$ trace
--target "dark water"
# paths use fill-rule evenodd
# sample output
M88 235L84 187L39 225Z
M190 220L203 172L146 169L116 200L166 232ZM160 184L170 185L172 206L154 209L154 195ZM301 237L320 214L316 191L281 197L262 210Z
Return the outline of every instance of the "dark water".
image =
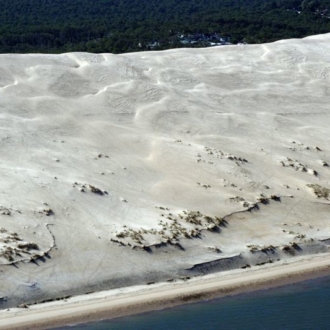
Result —
M330 329L330 276L278 288L242 294L235 296L222 298L210 301L198 303L127 317L62 328L57 329L86 330L152 330L170 330L233 329L300 329Z

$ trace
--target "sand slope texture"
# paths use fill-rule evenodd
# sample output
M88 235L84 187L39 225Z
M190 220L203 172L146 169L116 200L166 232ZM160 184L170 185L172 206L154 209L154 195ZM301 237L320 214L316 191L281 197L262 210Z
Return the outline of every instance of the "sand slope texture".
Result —
M0 55L1 176L0 191L0 308L107 289L185 278L232 269L255 267L268 263L278 264L298 256L327 252L330 242L329 202L330 196L330 33L298 40L288 40L262 45L228 46L203 49L186 49L118 55L77 53L57 55Z

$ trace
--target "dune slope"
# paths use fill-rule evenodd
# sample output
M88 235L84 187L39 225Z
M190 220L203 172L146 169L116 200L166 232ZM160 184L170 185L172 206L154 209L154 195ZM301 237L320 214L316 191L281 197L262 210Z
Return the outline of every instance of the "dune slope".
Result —
M298 255L326 252L330 243L329 203L330 195L330 139L329 135L330 117L330 33L298 40L287 40L265 45L231 46L202 49L186 49L121 55L76 53L57 55L0 55L0 139L2 154L0 161L1 180L0 231L0 308L74 294L190 276L231 269L284 261Z

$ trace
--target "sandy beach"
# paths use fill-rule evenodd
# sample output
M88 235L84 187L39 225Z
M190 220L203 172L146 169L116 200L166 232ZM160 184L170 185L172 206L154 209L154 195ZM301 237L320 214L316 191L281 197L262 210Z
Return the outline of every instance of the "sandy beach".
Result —
M0 329L43 329L73 324L89 322L101 319L108 319L172 307L178 305L230 295L278 286L318 277L330 275L330 254L309 258L305 258L291 263L249 270L232 272L198 278L191 280L172 283L163 283L156 285L133 287L122 291L118 290L101 292L84 296L78 296L62 301L29 306L29 309L17 308L6 311L2 311L0 315L1 319Z
M284 40L269 44L224 46L201 49L183 49L115 55L107 54L70 53L57 55L25 54L0 54L0 142L2 153L0 164L1 179L0 188L0 322L30 322L48 322L61 313L63 322L92 319L112 315L124 315L129 305L130 312L161 308L194 299L207 299L225 292L231 292L280 283L290 273L290 280L317 275L327 264L330 242L329 202L330 198L330 57L330 33L301 39ZM97 292L112 292L105 298L97 298ZM64 310L60 306L68 296L80 298L70 298ZM82 315L94 305L95 296L95 311ZM11 310L27 304L29 309ZM54 305L41 304L50 300Z

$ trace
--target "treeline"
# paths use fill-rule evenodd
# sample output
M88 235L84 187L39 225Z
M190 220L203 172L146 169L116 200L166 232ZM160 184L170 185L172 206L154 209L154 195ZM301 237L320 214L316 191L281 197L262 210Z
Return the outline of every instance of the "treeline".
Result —
M73 51L106 52L118 53L145 50L150 42L157 41L160 49L183 47L177 38L177 34L200 33L217 33L231 37L232 43L240 42L255 43L268 42L288 38L298 38L310 35L330 32L330 0L92 0L0 0L0 53L29 52L56 53Z

